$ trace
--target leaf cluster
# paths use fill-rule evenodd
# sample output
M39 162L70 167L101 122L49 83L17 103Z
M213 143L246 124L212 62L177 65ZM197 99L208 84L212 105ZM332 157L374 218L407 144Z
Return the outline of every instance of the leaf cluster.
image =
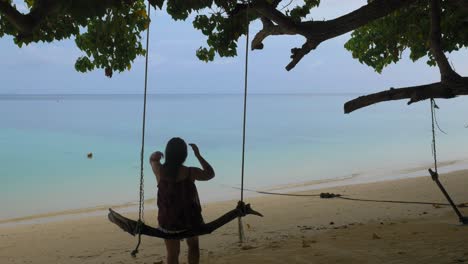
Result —
M149 19L147 15L145 1L141 0L133 0L115 1L110 5L111 0L82 0L78 1L64 0L24 0L30 11L29 16L41 18L32 32L27 34L21 32L0 14L0 37L7 35L13 36L15 44L21 47L33 42L50 42L75 37L76 46L85 53L76 60L75 67L77 71L84 72L98 68L106 70L106 75L110 77L114 71L123 71L130 68L132 63L137 56L146 54L141 43L141 33L149 26Z
M131 64L137 56L144 55L145 51L141 42L141 32L147 29L149 24L149 20L144 3L141 1L136 1L131 4L118 7L108 8L103 16L96 16L88 19L85 31L78 33L75 40L77 47L86 54L78 59L75 64L76 70L83 72L90 71L96 68L101 68L106 69L106 75L111 76L113 71L117 71L121 72L131 68Z
M319 6L320 2L320 0L304 0L304 4L296 6L290 10L286 10L286 15L291 17L295 22L299 22L305 18L310 12L312 8Z
M354 31L345 45L346 49L352 52L352 56L361 62L373 68L380 73L384 68L392 63L397 63L401 58L404 51L409 49L409 58L414 61L426 56L428 57L427 64L431 66L436 66L435 61L430 51L430 10L428 1L420 1L416 4L397 11L390 15L375 21ZM466 13L451 4L447 1L442 1L443 10L441 16L442 48L445 52L452 52L468 46L468 26L466 22Z

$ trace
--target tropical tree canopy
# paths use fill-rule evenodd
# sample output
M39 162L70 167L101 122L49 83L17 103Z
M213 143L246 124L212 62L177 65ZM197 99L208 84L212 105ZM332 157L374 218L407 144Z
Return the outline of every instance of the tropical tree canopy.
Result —
M445 53L467 48L468 42L468 0L370 0L361 7L334 19L324 21L315 19L310 14L311 10L320 6L320 0L285 1L279 0L256 0L246 1L224 0L150 0L151 8L164 9L175 20L193 19L193 26L206 36L206 45L196 50L196 56L203 61L212 61L216 56L225 57L236 56L239 38L246 34L248 23L259 19L264 27L254 35L251 45L252 50L264 49L263 41L271 35L298 35L304 38L303 46L291 48L291 60L286 66L287 71L293 69L301 59L323 42L352 31L351 37L345 45L355 58L380 72L389 64L399 62L404 50L409 50L409 56L413 61L427 56L429 65L439 67L441 74L441 82L417 88L418 95L410 88L393 89L384 92L383 97L374 98L366 103L360 102L344 111L349 112L367 105L382 101L408 98L413 102L435 97L449 98L468 93L468 86L466 78L459 76L449 65ZM83 51L83 55L76 60L75 67L80 73L102 68L110 78L115 71L120 72L130 68L136 57L146 54L142 44L142 32L146 30L149 24L145 0L24 0L27 11L20 12L18 8L19 0L0 0L0 38L8 34L19 47L34 42L50 42L73 37L78 48Z

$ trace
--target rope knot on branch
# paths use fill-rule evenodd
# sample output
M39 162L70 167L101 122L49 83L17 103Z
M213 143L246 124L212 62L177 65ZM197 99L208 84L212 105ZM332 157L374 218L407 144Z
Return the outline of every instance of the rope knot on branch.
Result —
M250 204L246 204L242 201L239 201L237 206L236 209L237 210L238 210L240 214L239 216L242 217L247 216L245 215L251 214L263 217L264 216L260 213L252 209Z

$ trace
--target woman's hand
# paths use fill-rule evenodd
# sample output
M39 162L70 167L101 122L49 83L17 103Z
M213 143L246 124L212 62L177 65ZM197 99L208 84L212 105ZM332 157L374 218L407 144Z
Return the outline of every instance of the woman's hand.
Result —
M194 180L206 181L212 179L215 175L215 173L213 169L209 163L201 156L198 146L195 144L191 143L190 146L192 148L194 153L196 157L200 163L203 169L195 168L192 167L194 174L193 172L192 176Z
M152 154L150 157L150 162L159 161L164 157L164 154L162 152L158 151L157 151L153 153Z
M200 152L199 149L197 145L193 143L188 144L191 146L195 155L196 156L200 156Z
M150 164L153 172L156 177L157 182L159 183L160 179L160 171L161 163L160 161L164 156L163 152L157 151L153 153L152 153L150 157Z

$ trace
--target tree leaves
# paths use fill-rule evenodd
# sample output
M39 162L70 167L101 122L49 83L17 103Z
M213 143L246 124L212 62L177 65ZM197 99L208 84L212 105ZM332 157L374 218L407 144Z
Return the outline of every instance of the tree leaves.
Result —
M78 47L86 53L86 61L91 63L83 63L83 60L79 60L75 66L78 70L83 72L92 70L96 68L106 69L106 76L112 76L111 72L116 71L121 72L129 69L128 65L132 63L137 56L146 54L141 43L141 32L147 29L149 20L146 12L145 5L141 2L136 1L133 5L116 8L108 9L104 16L88 20L87 31L77 34L75 41Z
M232 57L237 55L237 41L240 36L246 32L247 23L246 18L240 15L234 19L233 17L228 17L220 13L213 13L211 16L201 15L196 16L193 24L194 28L201 30L202 33L208 37L207 40L208 48L199 47L196 54L198 58L204 61L212 61L214 58L216 53L223 57Z
M150 4L155 8L158 7L156 8L162 9L164 2L164 0L149 0Z
M145 55L141 42L141 32L147 29L149 21L146 11L145 2L141 0L135 1L115 1L116 4L109 6L109 0L96 1L92 0L82 0L80 1L62 1L53 7L58 11L49 13L47 17L42 18L31 34L22 34L5 19L0 15L0 37L6 34L14 36L15 44L19 46L33 42L50 42L67 38L74 36L77 47L84 52L84 55L78 58L75 64L75 70L82 72L90 71L97 68L105 69L107 76L112 76L112 72L130 70L129 66L137 56ZM37 14L42 9L46 9L51 6L43 5L45 0L25 0L27 6L31 8L31 13Z
M149 21L146 11L146 0L82 0L78 1L64 0L23 0L34 15L33 19L41 18L31 33L19 32L0 12L0 37L7 35L13 36L15 44L19 46L33 42L50 42L74 37L77 47L84 53L76 60L75 67L80 73L98 69L105 69L106 75L111 76L114 71L120 72L131 69L131 65L137 56L143 56L146 52L142 46L142 38L141 33L147 29ZM345 44L345 48L352 52L353 57L380 72L387 66L400 60L404 51L409 50L409 57L413 60L417 60L425 56L429 56L428 65L434 65L435 63L429 50L429 27L430 23L428 1L422 0L414 4L364 26L353 32L349 41ZM213 61L216 56L229 57L237 55L238 41L241 36L246 34L248 23L260 17L253 7L247 13L245 1L237 0L150 0L150 5L161 10L164 6L174 20L185 20L194 15L193 26L206 36L206 46L198 49L195 54L201 61ZM467 13L453 5L451 0L443 0L442 25L442 43L444 52L451 52L468 46ZM311 9L320 5L320 0L311 0L295 1L265 0L275 7L284 6L282 13L296 23L307 20ZM254 6L258 0L250 0L250 7ZM10 3L12 0L0 0ZM48 14L44 18L39 14Z
M290 16L294 21L299 22L309 14L311 9L318 6L320 4L320 0L304 0L304 4L301 6L297 6L295 7L291 10L286 11L286 14Z
M90 61L88 57L82 56L84 57L79 57L75 63L75 69L80 72L84 72L91 71L95 67L91 61Z
M345 48L352 52L353 57L358 59L362 63L374 68L377 72L381 73L384 67L399 61L404 50L409 49L409 58L414 61L426 56L429 58L427 62L429 66L435 66L436 64L430 51L429 39L430 29L430 10L427 1L420 1L416 4L400 10L391 15L380 19L358 29L353 32L349 41L345 44ZM460 29L467 28L463 18L467 14L451 5L448 1L444 1L442 16L442 43L444 52L452 52L468 45L468 31Z

